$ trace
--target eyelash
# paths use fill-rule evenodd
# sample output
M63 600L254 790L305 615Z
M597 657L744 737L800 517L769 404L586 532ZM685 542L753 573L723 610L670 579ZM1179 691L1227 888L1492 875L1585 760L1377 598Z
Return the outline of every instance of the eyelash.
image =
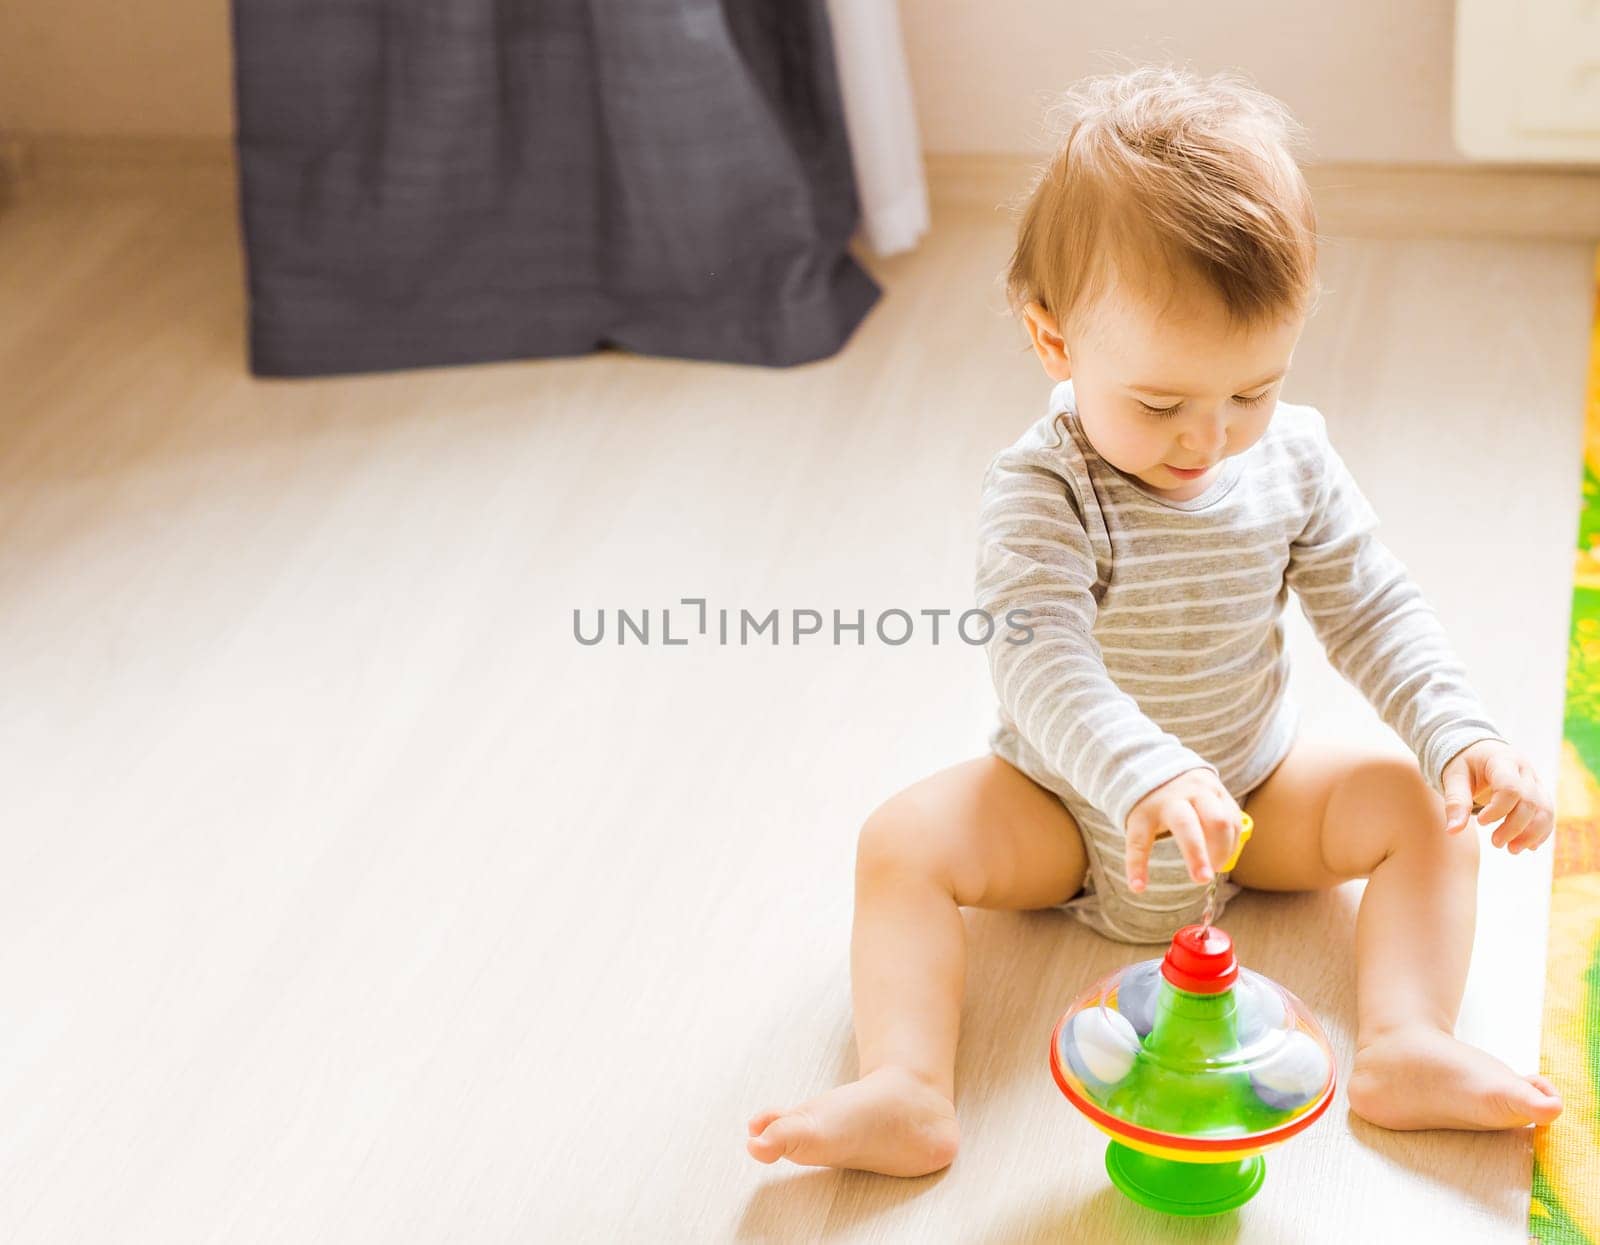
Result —
M1169 417L1174 415L1184 406L1181 402L1166 408L1157 408L1140 401L1139 405L1150 415L1158 417ZM1271 392L1270 388L1252 398L1243 398L1236 395L1232 400L1245 407L1254 407L1265 401Z

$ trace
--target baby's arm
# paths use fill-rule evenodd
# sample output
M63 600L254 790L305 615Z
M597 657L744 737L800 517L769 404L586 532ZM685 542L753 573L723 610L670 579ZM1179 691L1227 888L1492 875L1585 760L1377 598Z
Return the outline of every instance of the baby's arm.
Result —
M1331 443L1319 416L1316 424L1322 469L1309 521L1292 545L1286 576L1336 670L1359 689L1383 719L1413 750L1430 785L1444 795L1443 772L1452 758L1477 741L1501 738L1476 697L1437 617L1400 561L1373 535L1378 520Z
M1187 771L1202 770L1216 788L1207 798L1167 802L1176 812L1159 826L1139 818L1142 848L1164 828L1177 837L1194 874L1204 881L1206 848L1219 864L1229 853L1239 813L1212 766L1150 720L1108 676L1092 627L1097 611L1095 558L1070 483L1037 455L1009 449L991 464L982 492L976 598L997 624L987 652L1000 701L1017 727L1051 767L1117 825L1130 830L1130 813L1149 794ZM1033 632L1029 641L1013 644L1005 616L1020 609Z

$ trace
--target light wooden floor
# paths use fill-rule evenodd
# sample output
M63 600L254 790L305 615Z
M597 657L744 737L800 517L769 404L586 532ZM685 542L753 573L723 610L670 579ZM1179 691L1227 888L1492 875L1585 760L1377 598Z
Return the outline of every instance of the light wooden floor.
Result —
M23 1242L1215 1241L1522 1240L1530 1137L1387 1134L1335 1109L1270 1161L1267 1187L1244 1211L1212 1223L1172 1224L1122 1202L1101 1170L1102 1141L1054 1089L1044 1056L1052 1021L1082 982L1146 952L1105 942L1056 913L970 913L970 986L958 1087L965 1150L946 1174L914 1181L756 1165L743 1149L745 1117L853 1075L847 961L854 834L870 808L907 782L980 750L993 702L980 650L963 646L579 647L572 610L661 610L687 596L754 611L966 608L982 467L1041 411L1048 387L998 308L1007 226L1000 214L951 208L920 252L879 266L888 294L845 352L827 363L781 373L611 356L311 382L255 382L243 372L241 267L231 196L201 189L177 198L27 199L0 214L0 848L0 1240ZM1300 350L1288 396L1317 403L1507 730L1554 776L1575 516L1590 250L1578 244L1364 240L1329 249L1326 299ZM1460 1032L1523 1068L1535 1066L1549 855L1487 858L1478 953ZM1349 1066L1353 887L1327 896L1241 898L1227 918L1246 963L1293 988L1320 1013ZM1300 690L1321 730L1382 741L1382 727L1325 667L1296 617Z

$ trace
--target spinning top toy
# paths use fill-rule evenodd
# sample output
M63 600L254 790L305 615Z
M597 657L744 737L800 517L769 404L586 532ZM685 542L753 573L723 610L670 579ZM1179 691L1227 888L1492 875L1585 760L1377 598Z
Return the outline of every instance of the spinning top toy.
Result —
M1165 956L1133 964L1098 981L1074 1001L1054 1027L1050 1049L1051 1073L1068 1100L1110 1139L1105 1160L1110 1179L1128 1197L1152 1209L1183 1216L1213 1215L1244 1205L1259 1189L1265 1177L1263 1153L1309 1127L1326 1109L1334 1095L1335 1065L1327 1037L1303 1003L1274 981L1238 966L1229 934L1210 924L1211 903L1203 922L1177 931Z

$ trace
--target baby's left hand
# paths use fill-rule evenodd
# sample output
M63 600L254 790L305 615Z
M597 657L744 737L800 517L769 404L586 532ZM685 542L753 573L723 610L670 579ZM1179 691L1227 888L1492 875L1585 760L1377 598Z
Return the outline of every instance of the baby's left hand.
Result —
M1484 800L1476 819L1485 826L1504 819L1492 836L1493 846L1507 848L1512 854L1536 848L1550 835L1553 825L1553 803L1530 763L1516 750L1497 740L1482 740L1459 752L1445 767L1442 777L1446 800L1446 830L1453 834L1466 827L1475 797Z

